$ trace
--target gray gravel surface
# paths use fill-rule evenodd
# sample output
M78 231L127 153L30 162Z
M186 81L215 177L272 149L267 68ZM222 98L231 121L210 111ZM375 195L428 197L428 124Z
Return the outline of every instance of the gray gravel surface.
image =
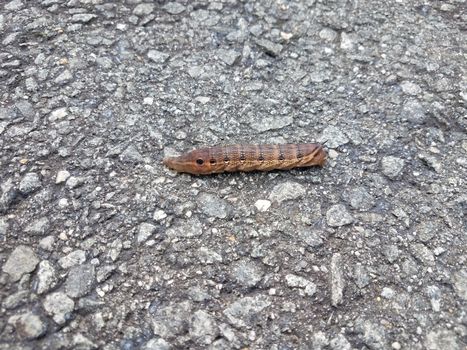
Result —
M0 349L319 349L465 349L467 345L467 63L467 5L465 0L425 1L220 0L214 1L1 0L0 9ZM307 142L325 141L330 159L324 168L265 173L227 174L203 177L176 174L161 166L162 157L209 144Z

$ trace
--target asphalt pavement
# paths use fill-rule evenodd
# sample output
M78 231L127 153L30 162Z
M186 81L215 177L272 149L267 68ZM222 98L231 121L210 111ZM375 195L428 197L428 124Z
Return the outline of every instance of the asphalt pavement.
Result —
M228 349L315 349L332 350L401 349L462 350L467 348L467 10L466 0L383 1L247 0L201 1L1 0L0 13L0 349L101 349L105 350ZM329 159L323 168L197 176L176 173L162 166L162 158L203 146L243 143L300 143L325 141Z

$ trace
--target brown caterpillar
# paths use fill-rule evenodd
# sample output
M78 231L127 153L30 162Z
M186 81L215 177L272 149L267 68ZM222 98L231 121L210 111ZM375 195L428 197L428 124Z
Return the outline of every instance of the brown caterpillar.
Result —
M299 167L307 167L316 165L320 166L324 165L327 155L321 144L313 143L307 143L303 144L283 144L271 145L267 144L253 145L244 145L240 144L225 146L217 146L206 148L197 149L177 157L169 157L162 160L166 166L176 171L198 175L202 175L226 172L232 172L241 171L245 172L258 170L259 171L269 171L278 169L282 169L286 170Z

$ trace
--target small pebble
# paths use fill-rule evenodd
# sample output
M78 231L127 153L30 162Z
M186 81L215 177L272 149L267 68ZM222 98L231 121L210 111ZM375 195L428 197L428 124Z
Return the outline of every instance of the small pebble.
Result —
M139 229L137 237L137 241L138 243L142 243L146 241L156 230L156 226L150 223L142 223L139 227Z
M66 69L60 74L56 77L55 82L55 83L59 85L63 85L69 82L73 77L72 73L70 71Z
M442 170L443 166L441 162L436 156L424 153L422 153L417 156L426 164L426 165L439 174Z
M341 36L341 40L340 47L342 50L349 51L353 50L356 44L356 42L357 38L356 38L355 34L351 33L342 32Z
M217 53L220 59L226 64L230 66L231 66L238 62L241 56L242 55L238 52L234 50L225 50L221 49Z
M153 215L153 219L156 221L160 221L166 218L167 216L167 214L162 210L156 210Z
M53 319L56 323L61 325L65 323L71 316L71 314L74 309L74 301L70 298L63 292L58 292L47 295L43 303L43 306L45 310Z
M400 84L403 92L409 95L415 96L421 93L421 88L415 83L409 81L405 81Z
M19 190L25 195L31 194L33 192L37 190L41 187L41 181L38 174L36 173L27 173L23 178L20 183L19 186Z
M256 319L257 320L263 313L266 308L271 305L271 301L268 297L261 294L257 294L253 296L248 296L239 298L233 302L224 310L224 314L232 325L236 327L245 327L252 326L251 322Z
M381 296L387 299L392 299L394 297L395 293L391 288L385 287L384 287L381 293Z
M453 274L452 278L452 283L454 287L454 290L457 294L462 300L467 301L467 269L461 269Z
M332 227L338 227L348 225L354 222L354 219L347 209L344 204L337 204L332 206L327 210L326 215L326 220L328 225Z
M337 158L339 155L340 154L336 151L332 149L331 148L328 152L328 155L330 159L337 159Z
M65 182L70 178L71 174L66 170L62 170L57 173L57 174L55 182L56 184L60 184Z
M95 266L88 264L81 265L72 267L68 273L67 278L65 282L65 291L68 296L72 298L83 297L91 291L94 286L95 280Z
M37 274L36 287L36 292L39 294L43 294L47 292L55 286L57 282L57 277L55 269L51 263L46 260L44 260L39 263Z
M337 32L330 28L323 28L319 33L319 37L324 40L330 42L334 41L337 37Z
M285 201L298 199L302 197L306 194L306 190L304 186L296 182L288 181L287 182L281 183L275 186L272 190L269 196L269 201L274 202L281 203Z
M167 2L163 7L164 10L173 15L177 15L185 11L186 7L183 5L177 2Z
M233 266L232 277L238 283L243 286L250 288L255 286L261 281L264 274L260 266L252 261L246 260L242 260Z
M50 226L50 222L48 218L47 217L43 217L33 221L27 226L26 226L24 230L27 234L32 235L44 235L48 233Z
M69 203L67 198L61 198L58 203L58 206L62 209L64 209L68 207Z
M58 120L60 120L64 118L68 115L68 111L66 107L61 107L63 108L59 108L51 112L49 116L49 121L54 122Z
M67 269L73 266L79 265L83 264L86 260L86 255L85 251L81 250L76 250L59 259L58 262L61 267L65 269Z
M271 201L267 200L263 200L259 199L261 200L257 200L254 205L257 209L258 211L263 212L267 211L270 207L271 205Z
M326 147L330 148L331 149L347 144L349 142L349 138L345 135L343 131L337 127L332 125L327 127L323 130L323 131L319 139L318 140L322 143L326 143Z
M405 163L406 162L402 159L397 157L391 156L384 156L381 162L382 170L383 174L392 179L394 179L399 175L400 175L404 167Z
M84 13L80 13L78 14L74 14L71 18L71 22L78 23L87 23L91 21L93 19L97 17L97 15Z
M206 216L222 219L229 217L233 209L231 205L225 200L218 197L217 195L209 193L203 193L198 196L197 201L200 209Z
M343 302L343 291L345 286L345 282L344 278L342 256L338 253L334 253L331 259L330 274L331 297L331 301L332 305L336 307Z
M14 282L19 280L24 274L34 271L39 262L39 260L33 250L29 247L23 245L19 245L13 250L5 263L2 268L3 271L10 275L11 278Z
M141 3L136 6L133 11L133 14L137 16L145 16L150 14L154 11L154 7L155 5L151 3Z
M39 246L43 249L47 251L51 251L53 248L55 241L55 237L53 236L48 236L46 237L45 237L39 241Z
M294 288L303 288L305 294L311 297L315 294L317 288L315 284L312 282L308 280L303 277L292 274L289 274L285 276L287 286Z
M273 56L278 56L281 52L283 48L282 44L277 44L270 41L271 40L264 39L260 39L256 41L257 45L265 51Z
M41 317L31 312L11 316L8 320L8 323L13 325L21 338L28 340L36 339L45 334L47 327L46 323L42 319Z
M149 50L148 54L147 54L149 59L154 62L157 63L161 64L168 60L168 59L170 56L169 54L156 50Z
M81 178L73 176L70 176L66 181L66 186L71 189L77 188L79 186L85 181Z

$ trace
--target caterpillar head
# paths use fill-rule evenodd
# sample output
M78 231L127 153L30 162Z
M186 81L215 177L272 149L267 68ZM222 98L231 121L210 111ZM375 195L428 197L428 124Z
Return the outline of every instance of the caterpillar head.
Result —
M180 172L188 173L196 175L201 174L208 174L217 172L218 165L215 159L209 159L209 152L205 149L199 149L174 157L168 157L163 160L164 165L173 170Z

